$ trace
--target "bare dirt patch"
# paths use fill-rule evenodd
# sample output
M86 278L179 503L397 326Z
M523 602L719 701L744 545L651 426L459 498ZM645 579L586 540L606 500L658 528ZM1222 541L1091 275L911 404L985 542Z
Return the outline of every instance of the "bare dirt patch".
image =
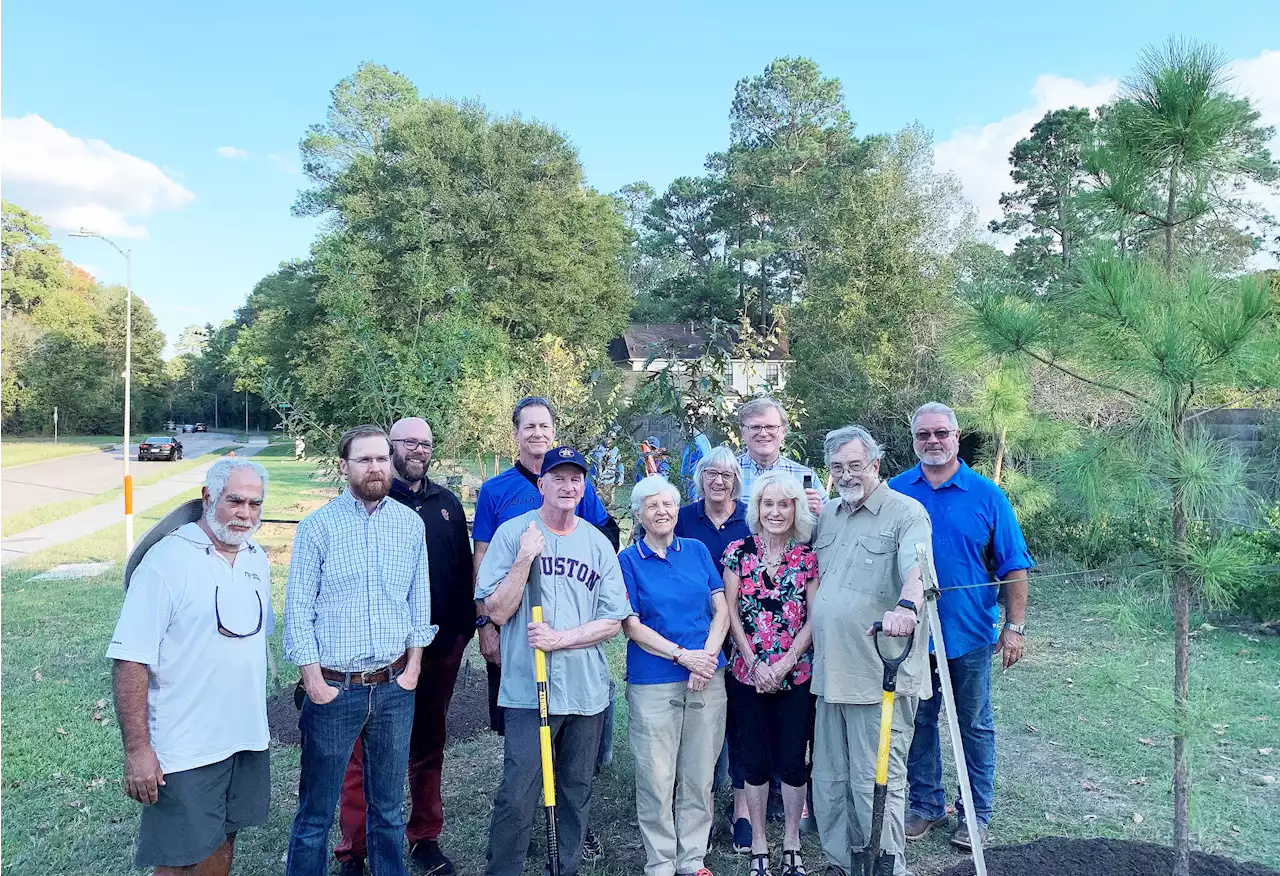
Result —
M1171 847L1142 842L1108 839L1070 839L1059 837L1047 837L1024 845L997 847L988 850L985 859L990 876L1117 876L1166 876L1173 871L1174 854ZM1190 872L1195 876L1276 876L1276 871L1258 864L1241 862L1219 856L1192 852ZM943 876L973 876L976 870L972 861L966 861L947 870Z

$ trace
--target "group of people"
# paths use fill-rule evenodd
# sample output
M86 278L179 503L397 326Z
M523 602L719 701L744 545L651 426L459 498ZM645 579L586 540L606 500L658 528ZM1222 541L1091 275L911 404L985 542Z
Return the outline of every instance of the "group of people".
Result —
M811 470L783 455L788 415L773 398L755 398L738 411L744 452L721 446L702 453L692 473L699 498L683 504L678 488L656 473L640 480L630 497L638 537L619 553L619 528L588 477L589 463L574 447L557 445L555 413L548 400L531 396L513 410L516 464L481 487L470 537L458 498L426 477L434 446L429 425L417 418L347 432L338 450L345 491L300 523L289 570L284 619L285 656L300 668L301 773L285 868L290 876L326 874L334 810L340 811L342 874L406 875L405 852L428 875L451 876L455 868L438 845L444 819L440 790L445 718L463 651L475 631L489 670L491 724L505 738L502 775L493 803L485 876L515 876L523 870L543 789L534 651L546 653L561 873L572 876L602 849L590 826L593 777L612 757L614 691L603 643L625 633L628 740L635 764L636 812L649 876L705 876L717 774L732 785L731 844L750 859L751 876L806 876L799 836L802 814L811 807L830 874L851 874L853 853L868 845L881 703L881 665L871 633L877 621L889 637L917 637L898 673L882 848L895 856L895 875L906 873L904 847L947 820L938 731L938 673L922 629L926 581L935 580L978 823L984 832L992 814L995 750L989 686L993 653L1008 667L1020 659L1031 558L1004 493L961 461L955 413L941 403L924 404L910 419L918 465L887 482L880 475L882 448L865 429L851 425L826 434L823 456L838 496L830 499ZM149 551L134 575L111 647L128 794L144 804L136 862L162 873L226 874L238 830L264 821L270 795L264 644L273 627L267 557L253 541L267 487L267 473L249 459L216 462L205 481L203 518L170 534ZM781 848L772 856L765 829L771 786L780 788L784 817ZM528 581L537 569L543 620L534 623ZM964 849L972 842L962 817L951 841ZM405 776L410 786L410 817L402 815Z

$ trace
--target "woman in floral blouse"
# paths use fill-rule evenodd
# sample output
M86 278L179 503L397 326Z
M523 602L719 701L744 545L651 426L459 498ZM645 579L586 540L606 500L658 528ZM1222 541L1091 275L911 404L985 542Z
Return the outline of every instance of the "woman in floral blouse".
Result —
M816 556L807 543L815 523L801 485L791 474L769 471L756 480L746 511L751 537L728 544L724 556L724 580L734 648L726 681L737 749L741 752L752 832L752 876L771 876L765 826L770 777L776 773L781 778L785 817L781 876L804 876L799 827L806 796L808 769L805 757L813 720L814 701L810 693L812 633L808 618L819 584Z

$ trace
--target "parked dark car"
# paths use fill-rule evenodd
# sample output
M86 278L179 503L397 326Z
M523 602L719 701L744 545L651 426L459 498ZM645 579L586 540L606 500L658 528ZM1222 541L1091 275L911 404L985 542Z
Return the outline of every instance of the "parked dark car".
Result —
M165 436L166 437L149 437L138 445L138 461L151 460L160 460L175 461L183 458L183 446L177 438Z
M203 423L196 423L193 428L193 432L200 433L207 433L207 426Z

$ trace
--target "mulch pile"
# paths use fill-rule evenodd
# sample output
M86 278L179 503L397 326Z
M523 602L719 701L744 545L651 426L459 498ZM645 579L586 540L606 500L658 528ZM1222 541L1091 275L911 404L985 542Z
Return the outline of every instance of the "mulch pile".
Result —
M446 721L448 742L469 738L489 728L487 677L483 662L477 661L478 665L467 659L460 669ZM279 745L295 746L300 744L299 713L294 704L294 689L290 685L281 694L269 698L266 702L271 739Z
M1109 839L1075 839L1048 837L1024 845L993 847L985 851L988 876L1168 876L1173 870L1174 853L1172 848L1150 843ZM1258 864L1241 862L1219 856L1193 852L1191 856L1191 876L1280 876L1276 871ZM974 876L975 865L970 859L949 869L941 876Z

